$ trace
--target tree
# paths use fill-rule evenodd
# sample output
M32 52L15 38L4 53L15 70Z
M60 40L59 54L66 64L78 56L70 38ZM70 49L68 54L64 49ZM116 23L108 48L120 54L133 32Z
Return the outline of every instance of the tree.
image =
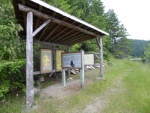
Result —
M143 57L144 56L144 52L148 44L148 41L142 40L136 40L132 39L129 41L131 41L132 55L134 57Z
M116 45L114 49L115 56L118 58L122 58L120 59L126 58L131 55L131 47L130 40L126 38L121 38L117 40Z
M107 10L109 11L105 14L106 18L106 25L107 23L106 29L109 34L109 36L111 39L111 51L109 51L113 54L115 54L114 51L114 49L116 45L118 39L121 38L125 38L130 34L128 34L126 29L125 28L123 24L120 24L120 22L117 17L116 12L115 14L114 10L110 9L112 10Z
M149 43L144 53L146 60L150 61L150 43Z
M0 51L0 60L10 60L14 59L19 58L22 48L21 46L19 34L18 33L21 29L22 28L18 25L14 15L12 3L11 4L10 0L5 0L7 1L1 1L2 5L0 5L0 11L1 9L0 14L0 44L1 42Z

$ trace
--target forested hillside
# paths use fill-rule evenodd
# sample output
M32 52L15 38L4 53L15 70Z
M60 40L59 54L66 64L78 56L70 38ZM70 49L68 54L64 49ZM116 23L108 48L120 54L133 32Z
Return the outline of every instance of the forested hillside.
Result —
M131 42L132 54L133 57L143 57L144 55L144 54L146 47L147 49L148 41L142 40L133 40L132 38Z

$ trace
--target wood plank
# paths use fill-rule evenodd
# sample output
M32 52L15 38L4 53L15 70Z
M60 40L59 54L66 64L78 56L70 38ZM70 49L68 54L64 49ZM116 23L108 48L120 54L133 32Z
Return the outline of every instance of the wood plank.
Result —
M54 33L52 32L56 32L55 31L58 27L60 25L57 25L48 35L44 40L45 41Z
M39 71L35 71L37 72L33 72L33 75L38 75L42 73Z
M23 22L26 29L26 14L27 13L23 12L23 20L25 22ZM25 5L25 0L21 0L23 5Z
M96 53L95 55L99 60L100 58Z
M64 40L60 42L64 42L72 40L72 38L75 39L85 35L87 35L83 33L72 37L70 37L70 36L65 39L66 40Z
M48 35L44 40L45 42L56 30L57 29L61 26L60 25L59 23ZM65 20L65 19L66 18L62 19Z
M47 30L48 26L46 26L42 32L39 38L40 41L42 37L46 30ZM53 15L54 16L56 13L53 14Z
M54 41L52 40L54 39L64 32L64 31L68 29L68 27L67 27L61 31L56 35L52 38L51 39L50 41ZM61 35L60 37L55 40L56 41L60 40L62 37ZM75 23L74 21L72 24Z
M64 32L64 31L68 29L68 27L67 27L61 31L56 35L50 39L50 41L54 41L54 39ZM76 22L74 20L74 22L72 24ZM61 37L58 38L58 39L59 40Z
M36 24L35 25L35 29L39 28L38 27L39 21L40 20L37 16ZM42 11L42 6L39 6L39 11Z
M63 38L70 34L74 32L75 30L74 29L69 32L56 39L54 40L54 44L55 43L62 38Z
M69 28L67 27L61 31L56 35L52 37L49 41L49 42L53 42L54 39L60 35L66 30Z
M76 30L83 32L90 35L97 36L99 36L97 34L90 32L81 28L71 24L63 21L54 17L43 13L28 7L20 4L18 4L19 10L21 10L27 12L31 11L37 16L41 18L50 19L54 22L68 27L73 29Z
M96 39L96 41L97 43L100 50L101 45L100 47L100 40L98 36Z
M65 43L62 44L71 45L69 46L76 44L76 43L80 43L91 39L91 38L84 37L86 38L81 38L83 39L79 40L72 41Z
M88 35L83 35L83 36L71 38L71 39L67 41L75 42L73 41L78 41L88 39L90 38L87 38L91 36Z
M86 38L90 35L86 35L81 37L74 39L76 38L72 39L71 39L65 42L62 43L68 45L73 45L73 44L81 42L87 40L89 40L89 38Z
M69 46L67 45L60 44L56 43L58 44L49 42L39 41L38 40L34 42L40 44L45 44L55 46Z
M40 35L38 39L41 40L41 39L43 36L43 35L47 29L48 28L48 24L44 29Z
M32 33L33 38L39 31L40 31L47 25L48 25L51 20L50 19L48 20L44 23Z
M79 34L79 32L75 32L75 33L70 34L72 35L66 36L66 38L62 38L57 42L63 42L67 40L71 37L75 36L75 35Z
M26 105L27 109L32 107L33 106L34 98L34 93L33 78L33 39L32 35L33 29L33 14L32 12L28 12L27 15L27 25L26 32L27 30L26 41Z

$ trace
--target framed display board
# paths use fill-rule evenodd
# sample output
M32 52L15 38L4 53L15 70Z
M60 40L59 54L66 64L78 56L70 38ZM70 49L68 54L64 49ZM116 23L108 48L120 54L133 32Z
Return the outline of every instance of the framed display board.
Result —
M94 54L86 54L84 55L85 65L94 65Z
M62 59L61 54L64 53L64 50L56 50L56 71L61 71L62 69Z
M40 67L40 71L43 75L43 73L48 73L52 72L52 50L48 49L41 49L41 54L40 58L41 60Z
M81 63L82 59L82 54L80 53L62 53L62 68L82 68L82 61Z

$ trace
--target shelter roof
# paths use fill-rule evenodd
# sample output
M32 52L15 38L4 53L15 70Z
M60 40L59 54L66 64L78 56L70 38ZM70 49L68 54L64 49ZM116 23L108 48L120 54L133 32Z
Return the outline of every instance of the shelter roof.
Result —
M50 19L50 23L42 30L37 34L36 34L35 38L40 41L55 43L65 45L71 45L84 41L95 38L98 36L101 36L108 35L108 33L82 20L63 11L44 2L40 0L13 0L13 3L16 17L19 23L24 28L24 32L25 34L26 24L26 18L27 12L32 11L34 14L33 25L33 29L35 30L40 26L47 20Z

